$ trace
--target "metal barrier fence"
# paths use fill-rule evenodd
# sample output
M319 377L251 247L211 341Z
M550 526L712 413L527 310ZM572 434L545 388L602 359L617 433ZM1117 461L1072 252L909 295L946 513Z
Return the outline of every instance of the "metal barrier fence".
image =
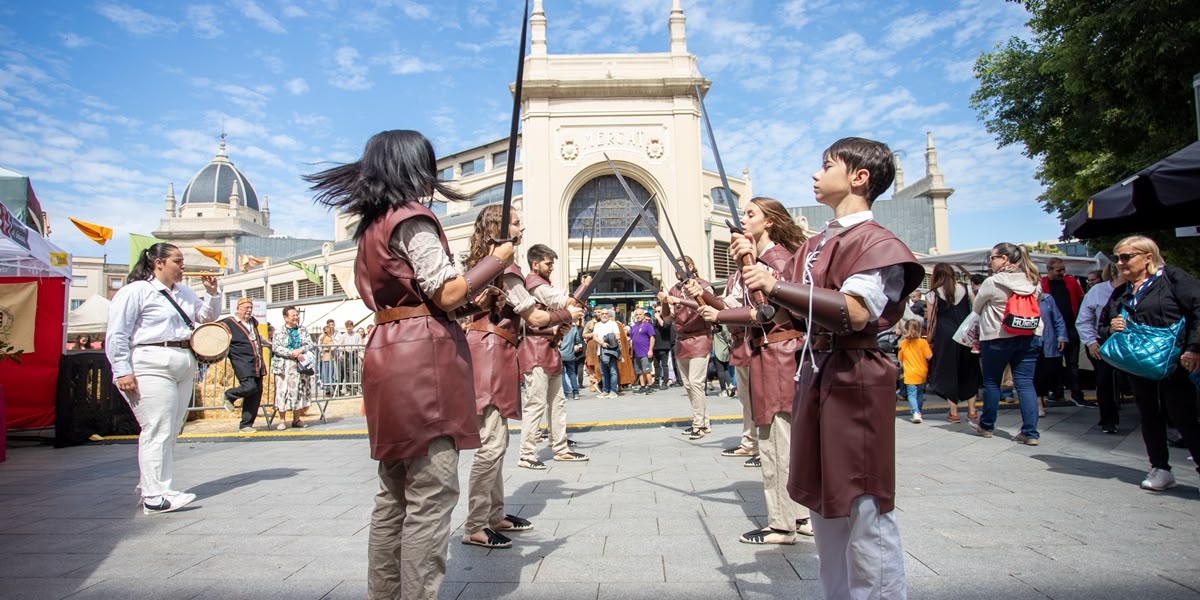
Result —
M312 400L320 404L324 414L324 403L334 399L354 397L361 395L362 362L366 345L318 345L316 349L317 361L315 374L308 379L312 386ZM212 364L199 363L197 372L195 393L189 406L190 411L222 409L225 391L239 384L229 361L226 359ZM273 407L275 395L275 379L273 375L270 348L263 348L267 374L263 379L263 407Z

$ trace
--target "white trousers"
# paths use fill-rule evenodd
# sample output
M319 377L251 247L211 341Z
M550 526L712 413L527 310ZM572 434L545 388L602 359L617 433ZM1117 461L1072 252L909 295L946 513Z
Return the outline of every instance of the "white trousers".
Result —
M563 455L569 452L568 441L566 429L565 396L562 391L562 374L548 375L541 366L534 366L531 371L524 376L525 388L523 399L522 415L523 419L520 458L534 458L540 435L540 426L544 416L549 425L550 445L555 456Z
M907 598L902 545L894 510L880 515L877 498L869 495L863 495L851 501L850 517L826 519L813 512L811 518L820 564L820 578L824 600L891 600Z
M124 394L140 426L138 458L140 473L139 489L143 498L156 497L173 490L174 461L173 456L177 437L182 427L192 395L197 361L189 349L146 346L137 346L132 349L132 366L138 389L137 394Z
M683 383L692 409L693 427L707 429L710 425L706 404L704 384L707 373L708 357L703 357L679 359L680 368L685 379Z
M743 409L743 427L741 440L739 445L754 454L758 454L758 430L753 421L751 393L750 370L749 366L735 366L735 370L737 393Z

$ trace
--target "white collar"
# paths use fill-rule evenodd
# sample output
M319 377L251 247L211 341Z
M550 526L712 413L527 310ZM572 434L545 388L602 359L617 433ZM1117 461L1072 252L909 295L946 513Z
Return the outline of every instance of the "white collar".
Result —
M824 233L826 237L833 237L854 226L873 219L873 212L869 210L854 213L835 219L829 221L825 224Z

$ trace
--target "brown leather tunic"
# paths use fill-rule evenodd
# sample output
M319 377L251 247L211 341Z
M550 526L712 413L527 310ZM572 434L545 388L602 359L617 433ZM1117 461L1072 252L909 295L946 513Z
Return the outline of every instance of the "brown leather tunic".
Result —
M521 420L520 377L517 366L518 348L497 333L468 329L466 336L472 360L476 414L481 416L488 405L495 405L502 417ZM506 302L500 310L500 320L495 326L509 333L513 339L519 340L521 317ZM473 316L471 327L486 328L491 325L488 312ZM514 264L505 269L505 274L519 276L524 286L524 277L519 267Z
M535 328L526 324L525 329L526 334L518 353L518 361L521 374L530 373L535 366L541 366L546 375L557 375L562 373L562 358L557 346L556 339L557 325L545 328ZM552 285L536 273L532 273L525 278L526 289L532 294L538 287ZM537 307L546 310L546 306L538 302Z
M792 413L795 394L794 376L797 368L797 355L803 343L802 336L790 339L771 341L752 351L750 367L752 417L756 426L769 426L777 413ZM785 332L795 332L799 323L796 319L790 319L785 323L771 323L764 328L752 327L752 339L758 344L773 336L786 337ZM793 255L783 247L775 244L758 259L776 273L783 274Z
M793 499L825 518L848 517L852 500L868 493L878 499L881 513L894 509L895 483L895 394L896 366L878 350L841 349L815 354L813 362L806 361L795 388L789 493ZM904 299L918 286L925 272L909 250L893 234L873 221L863 222L830 239L824 244L810 272L817 287L838 290L850 275L894 265L903 266L905 282L897 303L889 300L880 319L853 336L872 336L893 324L902 315ZM806 256L818 246L824 236L814 236L797 252L784 271L788 280L801 283Z
M751 353L748 336L754 328L732 325L726 325L732 339L729 364L738 367L746 367L751 365ZM741 271L734 271L726 285L726 298L728 298L728 290L734 287L741 279ZM738 298L739 302L744 306L747 301L743 298Z
M698 312L681 304L676 304L671 307L673 313L676 333L675 354L676 359L701 358L707 358L712 350L712 338L711 327ZM682 287L682 283L678 283L669 290L669 295L679 298L687 297ZM712 290L711 284L703 279L698 279L701 288Z
M423 216L437 223L437 219L429 209L417 202L410 201L379 219L368 228L358 242L355 281L364 303L374 311L400 306L426 305L434 316L417 317L380 324L369 338L364 358L362 386L372 457L377 460L399 460L427 455L430 442L439 437L450 436L459 450L481 447L475 416L471 358L463 331L421 291L411 265L390 252L389 242L395 228L406 219ZM442 247L449 254L448 243L439 226Z

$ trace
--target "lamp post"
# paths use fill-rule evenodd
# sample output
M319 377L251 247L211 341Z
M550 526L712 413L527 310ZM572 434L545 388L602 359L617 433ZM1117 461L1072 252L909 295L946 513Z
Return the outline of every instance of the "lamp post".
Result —
M1197 123L1197 139L1200 140L1200 72L1193 75L1193 84L1195 103L1194 101Z

